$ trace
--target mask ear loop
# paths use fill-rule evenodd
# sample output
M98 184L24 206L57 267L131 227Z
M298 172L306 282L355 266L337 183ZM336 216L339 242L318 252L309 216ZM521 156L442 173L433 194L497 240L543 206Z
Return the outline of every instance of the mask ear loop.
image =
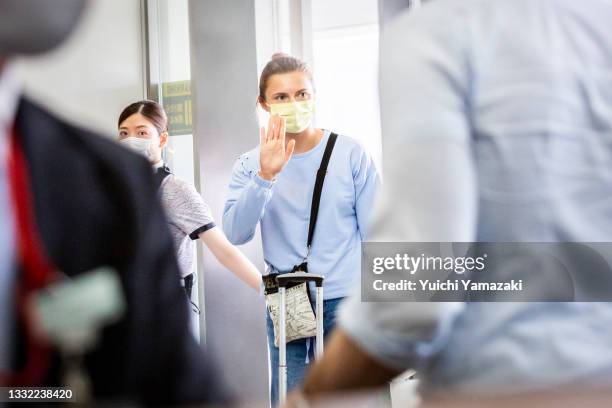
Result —
M161 155L162 161L167 164L168 162L168 151L167 144L163 149L162 147Z
M167 140L165 145L161 150L161 157L163 162L171 168L173 167L170 162L171 160L170 159L174 157L174 155L175 151L171 148L169 147L170 143L171 137L168 130L164 132L167 133Z

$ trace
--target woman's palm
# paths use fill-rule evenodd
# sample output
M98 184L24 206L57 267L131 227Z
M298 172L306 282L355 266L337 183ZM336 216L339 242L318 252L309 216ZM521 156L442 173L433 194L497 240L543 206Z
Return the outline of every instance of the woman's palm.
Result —
M291 157L295 143L294 139L285 145L285 125L284 118L275 115L270 117L267 131L262 127L260 131L260 168L263 176L274 177L281 172L284 167Z

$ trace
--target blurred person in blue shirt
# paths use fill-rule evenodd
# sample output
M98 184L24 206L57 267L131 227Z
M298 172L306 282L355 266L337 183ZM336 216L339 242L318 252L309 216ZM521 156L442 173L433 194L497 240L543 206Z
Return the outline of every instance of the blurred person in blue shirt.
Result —
M571 1L567 0L464 1L436 0L396 19L383 34L380 77L385 184L379 209L375 217L371 238L378 241L442 242L611 242L612 238L612 39L610 32L612 2L600 0ZM339 326L326 349L326 354L310 371L302 389L307 397L328 392L383 384L407 368L420 368L424 390L471 394L529 391L612 384L612 303L362 303L356 295L345 302L339 313Z

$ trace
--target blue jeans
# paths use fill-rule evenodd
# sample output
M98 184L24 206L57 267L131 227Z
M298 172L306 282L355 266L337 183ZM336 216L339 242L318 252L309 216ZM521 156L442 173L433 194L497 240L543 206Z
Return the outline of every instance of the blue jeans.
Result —
M287 371L287 390L289 391L303 382L306 372L308 364L306 363L307 343L310 339L301 339L287 343L286 351ZM277 406L279 395L278 383L279 377L278 369L279 361L279 350L274 344L274 333L273 324L267 312L267 324L268 346L272 373L271 386L271 397L272 407ZM324 300L323 305L323 311L324 339L326 340L334 327L336 319L336 310L338 305L344 298ZM310 362L314 361L314 341L312 341L308 352Z

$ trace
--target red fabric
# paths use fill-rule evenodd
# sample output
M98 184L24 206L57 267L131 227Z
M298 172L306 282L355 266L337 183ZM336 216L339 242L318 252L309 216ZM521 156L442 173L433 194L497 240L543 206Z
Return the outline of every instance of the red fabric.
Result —
M17 132L13 130L10 140L10 147L8 161L8 172L12 205L17 242L17 264L21 266L21 274L18 278L17 299L17 308L18 318L24 323L26 347L27 352L25 365L21 371L8 374L0 373L0 384L12 386L33 386L40 385L48 368L50 357L50 351L47 345L43 344L32 336L31 323L26 308L27 299L35 291L48 285L57 278L55 268L47 256L36 226L34 207L25 158Z

